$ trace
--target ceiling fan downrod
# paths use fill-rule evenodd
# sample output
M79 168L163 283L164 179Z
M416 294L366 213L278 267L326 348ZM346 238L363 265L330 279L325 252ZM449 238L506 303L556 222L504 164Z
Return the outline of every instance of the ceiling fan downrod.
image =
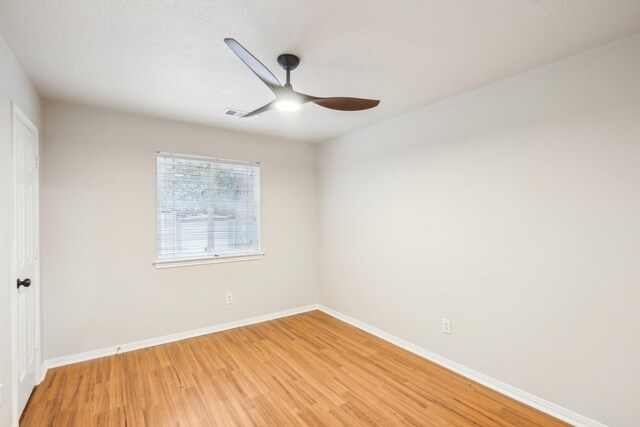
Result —
M290 72L296 68L300 64L300 59L298 56L291 54L280 54L277 59L278 64L286 71L286 80L285 87L291 87L290 78Z

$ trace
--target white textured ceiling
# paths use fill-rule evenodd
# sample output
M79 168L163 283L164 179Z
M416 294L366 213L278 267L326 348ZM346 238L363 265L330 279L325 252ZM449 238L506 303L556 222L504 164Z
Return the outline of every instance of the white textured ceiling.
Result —
M44 97L71 100L214 126L275 135L307 141L320 141L427 104L536 67L640 31L640 0L274 0L270 1L214 0L0 0L0 30ZM379 108L361 112L337 112L309 104L296 113L268 112L255 119L242 120L222 115L226 107L250 111L272 100L272 94L223 43L224 37L235 37L283 82L284 74L275 61L279 54L287 52L299 55L303 62L291 75L295 90L318 96L353 96L382 99Z

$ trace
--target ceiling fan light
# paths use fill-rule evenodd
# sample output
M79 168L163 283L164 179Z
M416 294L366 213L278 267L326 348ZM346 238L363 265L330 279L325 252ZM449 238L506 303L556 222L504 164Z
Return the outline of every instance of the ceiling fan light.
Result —
M294 100L280 100L275 104L276 108L282 111L296 111L300 109L300 103Z

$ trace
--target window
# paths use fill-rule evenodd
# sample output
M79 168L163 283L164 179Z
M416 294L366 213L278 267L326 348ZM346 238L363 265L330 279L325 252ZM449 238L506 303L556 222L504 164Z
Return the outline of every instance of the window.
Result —
M260 163L225 160L165 153L157 153L157 264L167 261L210 258L260 254Z

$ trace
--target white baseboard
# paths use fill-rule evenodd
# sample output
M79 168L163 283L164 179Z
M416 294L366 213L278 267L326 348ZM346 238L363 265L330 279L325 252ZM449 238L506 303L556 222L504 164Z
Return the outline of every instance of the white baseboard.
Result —
M318 309L323 312L371 334L388 342L422 357L511 398L550 415L561 420L580 427L606 427L605 425L596 421L564 408L521 390L441 356L393 335L325 306L319 304Z
M35 385L39 385L45 378L48 370L48 366L46 360L42 365L39 372L40 372L40 375L38 379L37 377L37 384Z
M45 378L48 369L108 356L173 342L204 335L273 320L298 314L319 309L317 304L310 305L246 319L206 327L159 337L132 342L60 357L45 360L42 370L41 381Z

